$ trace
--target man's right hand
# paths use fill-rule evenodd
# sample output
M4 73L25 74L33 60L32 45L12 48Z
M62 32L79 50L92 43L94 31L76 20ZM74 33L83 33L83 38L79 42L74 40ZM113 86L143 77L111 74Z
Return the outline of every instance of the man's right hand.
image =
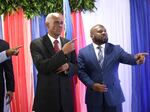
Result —
M11 49L6 50L6 54L8 58L9 57L13 55L17 56L19 53L19 48L23 47L21 46L23 45L19 46L18 46L14 48L9 48Z
M62 51L65 53L63 54L67 54L73 51L74 50L75 50L74 46L74 42L78 39L74 39L68 42L63 46Z
M98 83L94 83L92 87L93 90L99 92L107 92L108 90L107 86L103 84Z

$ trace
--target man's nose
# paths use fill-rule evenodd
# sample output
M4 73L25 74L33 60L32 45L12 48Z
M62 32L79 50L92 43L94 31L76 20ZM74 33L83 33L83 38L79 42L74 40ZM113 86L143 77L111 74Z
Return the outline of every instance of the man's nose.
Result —
M62 27L64 25L63 22L59 22L59 26Z
M63 27L63 24L59 24L59 27Z

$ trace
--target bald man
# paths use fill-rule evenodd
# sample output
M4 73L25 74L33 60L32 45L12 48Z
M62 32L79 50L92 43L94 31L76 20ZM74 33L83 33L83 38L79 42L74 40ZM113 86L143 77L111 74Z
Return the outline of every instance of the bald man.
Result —
M45 24L48 30L48 33L44 36L40 38L36 39L31 42L30 48L33 61L38 71L37 80L37 84L34 102L33 107L33 111L38 112L74 112L73 101L72 88L71 79L73 75L76 71L76 56L74 48L74 44L73 44L75 40L70 41L66 39L61 37L60 35L62 31L63 25L63 18L62 14L58 13L51 13L47 15Z
M148 53L139 53L135 55L130 54L126 52L118 45L114 45L110 43L108 43L108 38L106 29L103 25L97 24L91 28L91 38L93 42L84 48L79 51L78 60L78 74L81 81L87 86L86 93L85 101L87 106L87 111L90 112L122 112L122 103L125 101L124 96L122 91L118 74L118 71L119 63L122 63L132 65L143 64L145 60L145 55L148 55Z

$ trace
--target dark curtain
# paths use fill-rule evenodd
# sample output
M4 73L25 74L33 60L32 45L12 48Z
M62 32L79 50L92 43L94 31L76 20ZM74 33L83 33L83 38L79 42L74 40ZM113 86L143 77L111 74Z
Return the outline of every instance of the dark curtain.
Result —
M137 54L135 53L144 52L149 52L150 54L150 1L148 0L130 0L131 19L131 35L132 49L132 53ZM150 56L146 56L145 63L142 65L134 66L132 69L132 108L132 112L150 112Z

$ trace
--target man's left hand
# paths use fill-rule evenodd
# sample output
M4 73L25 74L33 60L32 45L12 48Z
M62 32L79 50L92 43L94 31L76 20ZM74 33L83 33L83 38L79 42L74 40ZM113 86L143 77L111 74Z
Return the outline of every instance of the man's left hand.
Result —
M70 64L66 63L60 67L56 70L58 74L59 73L68 71L69 67L69 65Z
M135 55L136 63L139 64L143 64L145 61L145 56L149 55L147 54L149 53L139 53Z

